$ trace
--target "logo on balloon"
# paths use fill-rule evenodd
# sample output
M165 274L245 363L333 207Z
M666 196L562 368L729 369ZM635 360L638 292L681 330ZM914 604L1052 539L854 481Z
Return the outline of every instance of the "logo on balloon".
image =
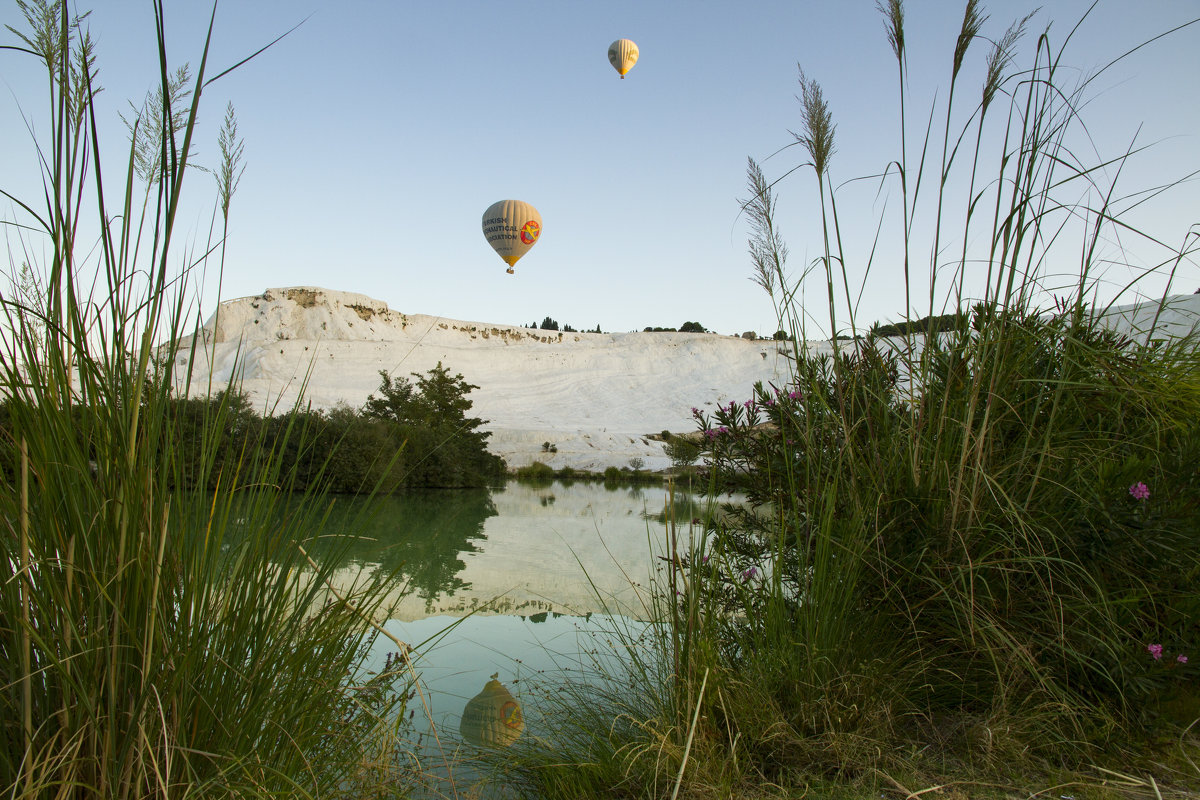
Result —
M540 226L538 222L534 220L530 220L525 223L520 232L520 239L523 244L530 245L534 243L538 239L540 232Z

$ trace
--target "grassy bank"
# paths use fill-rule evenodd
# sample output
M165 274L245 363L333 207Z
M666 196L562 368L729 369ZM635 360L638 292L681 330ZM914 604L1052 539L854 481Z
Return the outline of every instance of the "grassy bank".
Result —
M874 242L865 256L842 236L844 185L834 180L835 123L819 84L801 73L798 145L816 182L823 234L813 266L794 275L776 216L776 186L752 160L748 172L753 277L767 292L793 344L791 378L698 419L715 495L734 488L751 501L702 527L668 521L679 547L674 571L659 584L660 656L594 690L581 686L550 740L495 760L511 779L547 797L915 797L930 793L954 797L1187 797L1200 790L1196 656L1200 623L1195 581L1200 572L1200 363L1195 336L1171 340L1111 333L1099 321L1113 268L1097 244L1131 236L1162 244L1156 271L1173 275L1195 255L1195 235L1138 230L1121 216L1129 196L1114 183L1138 152L1099 157L1108 170L1078 160L1092 78L1069 86L1060 50L1025 19L991 37L983 84L961 110L960 67L984 39L982 7L967 1L960 35L946 53L952 81L945 102L921 118L924 140L914 140L903 115L896 127L900 147L875 180L900 199L895 243ZM905 271L907 322L885 341L855 321L851 278L874 268ZM807 280L817 285L824 331L836 334L833 357L813 357L803 348L813 316L800 303ZM907 91L903 3L881 3L883 29L896 57L902 95Z

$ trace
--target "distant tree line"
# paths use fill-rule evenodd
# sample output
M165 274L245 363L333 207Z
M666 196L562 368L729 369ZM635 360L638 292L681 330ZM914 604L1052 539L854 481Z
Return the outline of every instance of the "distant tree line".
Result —
M871 333L876 336L883 337L902 335L913 333L936 333L959 329L967 324L967 315L961 312L942 315L924 317L920 319L884 325L877 322L871 328Z
M537 329L559 331L560 327L558 322L547 315L539 326L536 322L531 324L527 327ZM568 324L564 324L561 329L564 332L578 332L578 330ZM598 323L594 330L585 331L591 333L603 333Z
M707 333L708 331L704 326L697 322L691 321L687 321L678 328L654 327L646 326L642 332L684 332Z

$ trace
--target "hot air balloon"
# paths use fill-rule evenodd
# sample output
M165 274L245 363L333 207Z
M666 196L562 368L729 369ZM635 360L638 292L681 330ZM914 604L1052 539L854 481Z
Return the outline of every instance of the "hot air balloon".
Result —
M513 275L515 263L538 241L541 230L541 215L531 204L516 200L502 200L490 205L483 215L482 224L483 232L488 242L509 266L507 272Z
M524 729L523 713L517 700L498 680L498 675L493 675L480 693L467 702L461 717L460 732L464 739L479 746L504 747L511 745L520 736Z
M639 55L638 47L634 42L628 39L619 39L611 44L608 51L608 57L611 64L618 72L622 80L637 62Z

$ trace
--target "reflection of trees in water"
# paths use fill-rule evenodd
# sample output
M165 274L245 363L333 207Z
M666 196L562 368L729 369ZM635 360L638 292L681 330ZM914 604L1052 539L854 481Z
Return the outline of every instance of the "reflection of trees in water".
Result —
M459 554L477 551L476 541L485 538L484 522L497 514L489 489L416 491L370 499L339 497L334 500L328 517L315 539L314 557L339 559L339 566L357 563L393 575L424 599L449 596L470 586L457 576L466 567Z

